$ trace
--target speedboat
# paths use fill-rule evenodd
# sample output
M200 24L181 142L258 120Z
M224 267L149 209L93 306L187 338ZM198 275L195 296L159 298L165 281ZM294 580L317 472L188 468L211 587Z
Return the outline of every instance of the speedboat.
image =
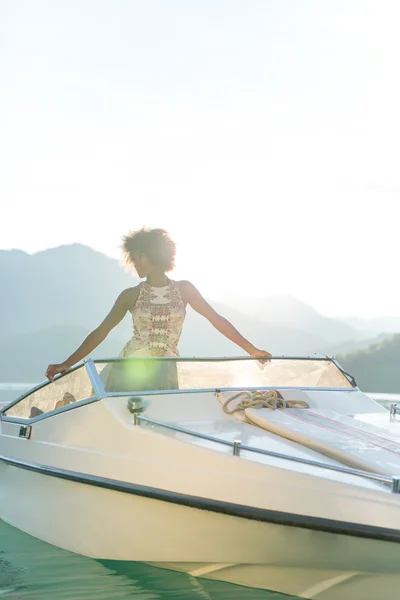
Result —
M248 358L88 359L49 382L45 381L0 409L0 517L6 522L39 539L72 552L102 560L138 561L202 577L319 600L388 600L397 599L400 586L400 424L395 405L389 411L361 392L353 378L332 358L317 355L310 357L272 357L267 363ZM154 389L155 375L167 360L175 362L179 389ZM118 388L108 389L106 371L117 367L126 374L135 374L131 390L127 376Z

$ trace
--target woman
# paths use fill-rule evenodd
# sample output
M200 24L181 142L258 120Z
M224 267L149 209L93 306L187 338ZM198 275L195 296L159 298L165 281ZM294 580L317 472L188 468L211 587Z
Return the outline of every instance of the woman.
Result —
M178 345L188 304L196 311L208 319L212 325L226 337L254 357L269 358L270 354L255 347L238 332L229 321L217 313L206 301L190 281L172 281L165 275L174 268L176 246L164 229L143 229L130 233L123 238L123 250L127 264L133 267L140 278L147 278L137 286L124 290L118 297L113 307L102 323L88 335L79 348L62 363L49 365L46 372L46 377L53 381L55 375L64 371L84 358L96 348L122 319L128 311L132 313L134 335L122 350L121 357L178 357ZM130 374L126 371L128 363L114 363L108 370L107 376L103 371L102 378L108 390L139 389L178 389L175 361L143 361L143 365L152 365L150 376L146 368L130 368ZM144 381L146 377L152 381Z

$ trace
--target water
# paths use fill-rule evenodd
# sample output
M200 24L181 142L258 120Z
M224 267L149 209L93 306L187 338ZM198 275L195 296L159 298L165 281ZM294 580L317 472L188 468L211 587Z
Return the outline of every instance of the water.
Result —
M378 402L383 406L388 409L390 408L390 404L395 403L400 403L400 394L377 393L369 393L368 395L372 398Z
M0 405L3 403L9 402L15 399L21 395L27 390L31 388L37 384L29 383L0 383Z
M117 600L130 598L138 600L164 600L169 599L186 600L289 600L291 597L273 592L245 588L221 582L194 578L188 575L154 567L140 563L128 563L113 561L99 561L80 556L49 545L23 533L0 521L0 596L12 600ZM0 402L9 401L33 385L31 384L0 384ZM386 394L369 394L384 406L400 400L400 395Z

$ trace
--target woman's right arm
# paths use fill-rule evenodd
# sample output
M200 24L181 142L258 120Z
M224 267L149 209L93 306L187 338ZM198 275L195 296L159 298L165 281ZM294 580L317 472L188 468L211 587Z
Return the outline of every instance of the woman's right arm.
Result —
M84 358L96 348L107 336L114 327L118 325L129 309L134 305L135 301L136 288L130 288L123 291L118 297L111 310L100 325L89 334L75 352L68 357L63 363L49 365L44 376L53 381L55 375L64 371L72 366Z

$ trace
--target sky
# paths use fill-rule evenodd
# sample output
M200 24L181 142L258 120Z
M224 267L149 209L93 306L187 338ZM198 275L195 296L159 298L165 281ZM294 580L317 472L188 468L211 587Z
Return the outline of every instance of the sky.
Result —
M394 0L71 0L0 0L0 249L19 248L31 253L76 241L118 258L121 236L144 225L167 228L178 244L176 278L190 279L206 296L227 302L232 296L257 297L273 294L292 294L330 316L357 316L400 315L399 257L400 143L400 80L398 76L400 2Z

